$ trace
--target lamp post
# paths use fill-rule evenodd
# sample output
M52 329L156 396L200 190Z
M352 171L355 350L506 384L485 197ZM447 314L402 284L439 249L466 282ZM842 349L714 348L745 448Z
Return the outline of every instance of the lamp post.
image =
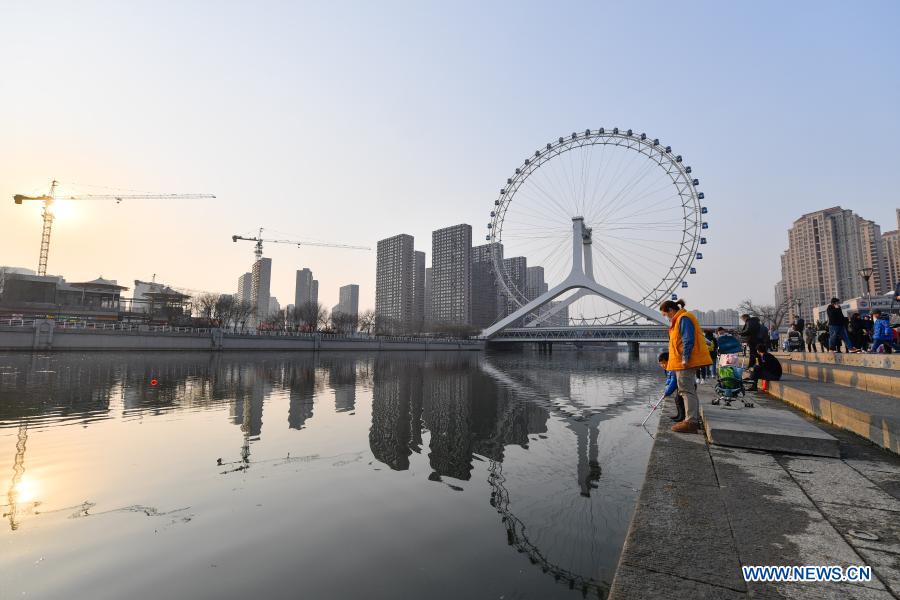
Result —
M874 271L873 267L862 267L858 272L864 281L865 287L865 293L867 304L867 308L869 313L871 314L871 301L870 296L869 281Z

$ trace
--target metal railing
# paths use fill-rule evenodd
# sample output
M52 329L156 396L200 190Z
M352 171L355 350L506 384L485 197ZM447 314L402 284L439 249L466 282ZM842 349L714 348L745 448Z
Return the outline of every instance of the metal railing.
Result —
M469 345L481 344L481 340L418 337L412 336L379 336L368 334L348 334L253 330L232 330L222 329L222 335L230 337L237 337L241 336L289 338L294 339L362 342L381 341L400 343L449 343ZM168 333L203 336L210 336L214 328L201 328L165 325L152 325L137 323L105 322L90 322L82 321L74 322L59 321L54 323L55 330L114 331L144 333ZM14 318L0 319L0 327L34 328L35 319Z

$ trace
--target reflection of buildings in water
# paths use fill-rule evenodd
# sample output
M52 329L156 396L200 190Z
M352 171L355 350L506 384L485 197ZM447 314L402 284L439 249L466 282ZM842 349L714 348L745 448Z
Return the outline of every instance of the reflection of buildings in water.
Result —
M439 479L444 476L467 480L471 477L473 455L478 454L502 460L504 446L511 444L527 446L529 434L545 432L548 415L546 408L516 398L478 370L476 357L453 355L429 355L427 360L418 357L400 362L396 356L375 360L372 417L370 444L374 456L394 470L409 469L409 456L421 448L423 426L430 432L429 461L433 471L431 479Z
M0 421L16 422L21 419L50 415L58 419L77 419L86 422L109 417L111 400L118 383L115 368L108 363L104 364L82 361L67 355L13 354L5 356L0 371Z
M355 410L357 378L356 373L356 361L333 357L321 360L321 365L328 373L328 381L334 392L336 412L349 412Z
M471 415L472 392L471 387L472 373L438 370L430 371L424 382L423 393L423 420L426 428L430 431L429 456L430 464L436 475L453 477L462 480L468 480L471 475L473 453L472 449L473 435Z
M285 383L289 390L289 402L288 425L291 429L303 429L307 421L312 418L317 386L316 381L316 364L313 357L305 357L301 359L286 365Z
M421 443L421 428L419 414L421 410L421 382L422 378L421 363L417 364L412 361L399 360L395 357L386 358L379 357L375 359L373 382L372 420L369 436L370 448L374 457L394 470L405 470L409 468L409 457L414 451L418 453Z

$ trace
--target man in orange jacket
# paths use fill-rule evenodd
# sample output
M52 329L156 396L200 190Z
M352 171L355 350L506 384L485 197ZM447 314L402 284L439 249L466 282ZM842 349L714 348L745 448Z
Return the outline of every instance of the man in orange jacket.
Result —
M695 371L700 367L711 365L712 360L700 326L694 315L685 310L685 300L673 301L669 300L662 303L659 310L670 320L669 335L669 355L668 370L675 371L678 390L684 400L685 406L685 419L672 427L672 432L695 433L699 428L699 399L696 392L696 384Z

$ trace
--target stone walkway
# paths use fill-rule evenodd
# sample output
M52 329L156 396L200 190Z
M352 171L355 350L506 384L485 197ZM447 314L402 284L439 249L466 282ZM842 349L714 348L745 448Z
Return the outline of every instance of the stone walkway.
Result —
M669 431L671 406L661 418L647 473L609 597L614 600L646 598L835 598L883 599L900 598L900 458L844 431L806 418L840 440L841 458L822 458L709 446L702 435L675 434ZM752 565L870 565L873 569L873 581L861 584L839 583L744 583L740 567ZM796 412L779 402L759 396L757 406ZM708 404L712 398L712 388L701 386L701 402Z

